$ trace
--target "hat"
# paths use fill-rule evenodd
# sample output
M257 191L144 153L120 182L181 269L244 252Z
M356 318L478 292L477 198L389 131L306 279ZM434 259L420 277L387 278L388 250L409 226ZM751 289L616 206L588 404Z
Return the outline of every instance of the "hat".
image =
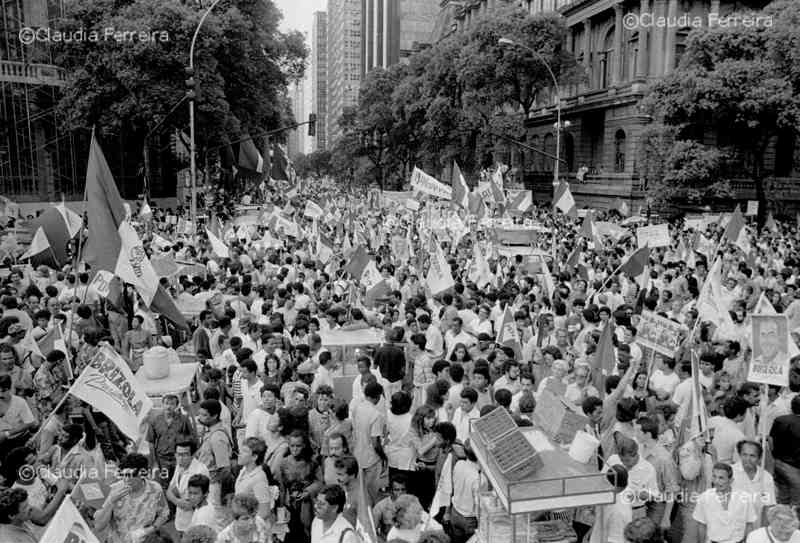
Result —
M481 333L477 336L478 341L490 341L493 339L491 335L487 333Z
M11 336L22 334L23 336L25 333L25 329L22 324L16 323L14 323L9 326L8 331L8 335Z
M302 363L297 367L297 374L311 374L315 373L314 364L310 361L306 361Z

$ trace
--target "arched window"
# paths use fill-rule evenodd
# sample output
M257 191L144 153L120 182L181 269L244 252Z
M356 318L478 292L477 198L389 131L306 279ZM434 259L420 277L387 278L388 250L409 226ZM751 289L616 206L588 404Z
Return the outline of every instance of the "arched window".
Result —
M625 62L625 80L629 81L636 78L638 69L639 55L639 32L634 32L628 42L627 47L628 50L627 59L622 60Z
M574 164L574 140L571 134L565 132L562 136L562 147L561 156L566 163L561 165L569 172L575 171Z
M551 156L555 155L555 142L553 134L549 133L544 137L544 147L543 151ZM544 171L553 171L554 163L553 159L546 156L544 159Z
M607 33L603 42L603 47L599 55L599 79L598 83L600 88L605 88L613 82L612 72L613 68L614 48L614 26Z
M614 171L617 173L621 173L625 171L625 152L626 134L622 129L616 130L614 141Z

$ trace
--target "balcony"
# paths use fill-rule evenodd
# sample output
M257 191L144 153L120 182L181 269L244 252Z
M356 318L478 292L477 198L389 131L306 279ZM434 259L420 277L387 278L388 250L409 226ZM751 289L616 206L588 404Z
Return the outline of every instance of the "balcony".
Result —
M647 89L647 82L643 77L617 85L599 89L589 89L582 85L571 85L562 90L561 104L562 114L571 114L593 109L626 103L636 102L643 97ZM528 117L528 122L535 122L547 117L555 115L557 105L553 102L545 104L537 104Z
M66 86L66 75L64 70L56 66L44 64L28 64L21 62L2 60L0 63L0 81L6 82L30 84L35 85Z

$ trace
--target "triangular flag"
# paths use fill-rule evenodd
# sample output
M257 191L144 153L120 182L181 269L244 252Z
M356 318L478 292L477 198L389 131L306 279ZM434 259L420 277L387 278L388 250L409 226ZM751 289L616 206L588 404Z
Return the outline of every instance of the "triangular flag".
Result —
M64 202L54 206L59 212L63 218L70 238L74 238L83 228L83 218L77 213L68 208Z
M698 318L702 321L707 321L712 323L716 326L718 330L733 330L734 326L727 307L723 307L722 302L723 298L722 291L722 280L721 276L722 260L717 258L709 271L704 283L697 301Z
M98 538L94 534L73 502L71 496L66 496L61 503L55 514L49 522L44 532L39 540L40 543L99 543Z
M552 274L546 261L542 258L543 276L543 280L544 286L547 291L547 296L551 301L555 293L555 285Z
M351 256L350 260L344 269L348 273L355 278L360 278L366 266L371 260L364 246L360 245Z
M513 349L517 360L521 360L521 353L522 349L520 337L511 310L510 305L506 305L501 322L498 328L498 333L496 339L496 343L500 345L509 347Z
M317 239L316 254L317 259L324 264L326 264L330 261L333 256L333 243L330 239L325 236L319 235Z
M43 227L39 226L36 231L28 249L24 254L19 257L20 260L26 260L42 253L51 247L50 243L44 231Z
M649 263L650 248L646 246L635 251L620 267L620 272L625 274L629 277L634 278L640 277Z
M147 201L148 200L145 200L142 206L139 214L141 218L145 219L149 219L152 215L152 210Z
M463 175L456 161L453 162L453 175L451 201L458 206L462 207L463 209L467 209L469 205L469 194L470 192Z
M312 201L308 199L304 212L304 216L314 219L319 219L324 215L324 211L319 205Z
M215 235L207 227L206 232L213 251L218 257L223 258L230 258L230 253L228 247Z
M751 248L747 236L746 222L738 205L737 205L727 225L722 238L736 244L744 253L749 253Z
M765 222L764 227L767 230L777 233L779 229L778 225L773 216L772 212L770 211Z
M528 190L520 190L508 205L508 212L513 215L522 215L528 212L533 205L532 191Z
M251 172L260 173L264 173L264 158L258 150L248 134L245 139L239 143L239 153L238 164L240 169L248 170Z
M104 413L121 431L135 441L141 436L141 427L153 405L152 400L147 396L146 391L134 376L126 361L109 346L102 346L70 388L69 393L87 403L92 407Z
M430 266L426 279L426 282L433 296L455 286L455 282L453 278L450 266L445 258L440 246L437 242L434 253L431 255Z
M490 281L491 273L487 256L481 248L481 244L475 243L473 246L473 263L468 277L470 281L474 282L479 289L484 288Z
M555 191L554 198L554 207L560 210L564 214L574 218L578 216L575 202L568 185L565 181L561 181Z
M150 309L160 314L181 328L188 329L185 317L177 308L174 302L160 285L135 231L130 236L131 226L125 227L125 209L124 205L96 137L92 136L86 181L87 207L92 212L88 214L89 223L88 227L89 235L86 243L85 258L95 271L103 270L118 274L118 264L136 278L144 298L150 298ZM122 289L117 287L112 290L121 297ZM121 307L121 299L112 301L115 306ZM155 279L155 283L146 286L146 281ZM121 232L127 234L124 246ZM148 295L154 288L156 292L152 297Z
M567 259L566 263L566 267L573 269L577 267L580 261L580 257L581 253L580 249L577 245L570 254Z

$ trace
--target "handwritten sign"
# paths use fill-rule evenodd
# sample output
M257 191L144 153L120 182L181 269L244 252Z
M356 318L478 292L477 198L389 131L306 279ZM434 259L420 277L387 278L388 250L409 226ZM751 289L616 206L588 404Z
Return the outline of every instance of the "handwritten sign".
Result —
M788 353L789 338L788 331L788 319L786 315L751 315L752 327L753 352L747 381L787 387L789 383L789 369L790 357Z
M668 226L667 223L637 228L636 232L638 247L641 248L646 245L652 248L669 246L671 242Z
M746 215L749 216L755 216L758 214L759 206L759 202L756 200L748 200L747 204Z
M414 168L411 179L411 185L414 190L439 198L451 200L452 192L451 187L447 186L418 168Z
M639 322L636 340L640 345L650 348L668 357L673 357L679 345L681 330L680 324L660 316L651 311L643 311Z

